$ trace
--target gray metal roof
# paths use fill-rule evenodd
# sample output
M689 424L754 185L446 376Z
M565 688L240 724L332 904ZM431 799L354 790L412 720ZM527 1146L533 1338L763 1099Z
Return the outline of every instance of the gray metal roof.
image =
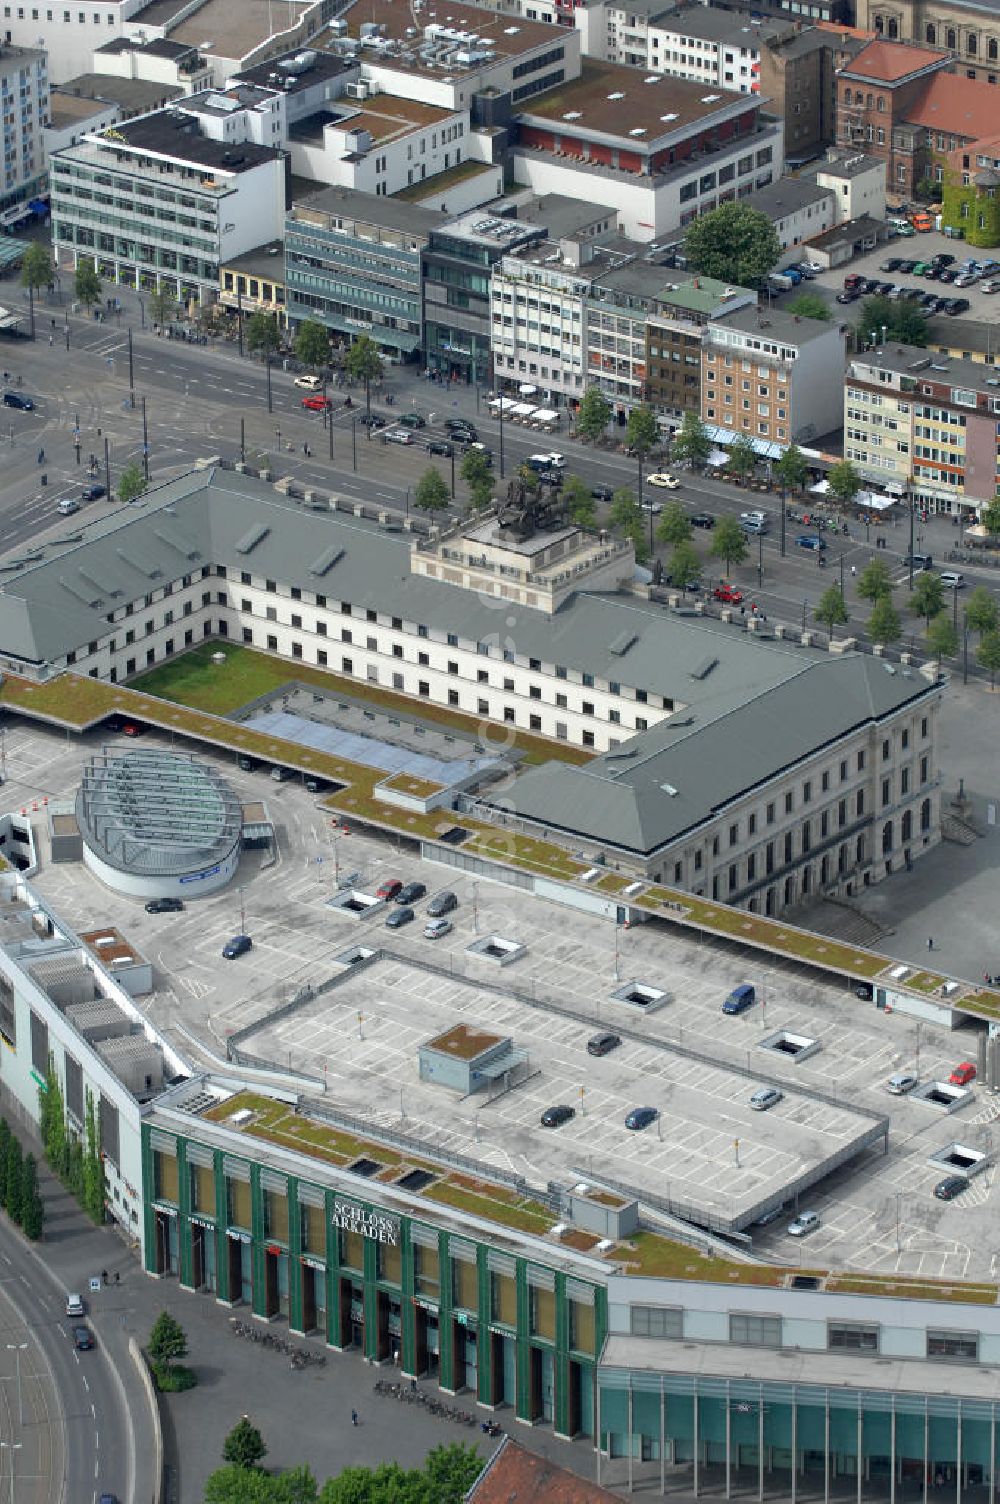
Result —
M558 763L527 772L506 796L520 812L608 841L610 831L628 849L650 851L710 814L718 805L857 725L890 712L929 689L924 679L854 653L835 658L823 649L758 638L720 621L676 614L629 595L576 594L554 616L511 605L505 619L518 656L667 697L679 708L675 717L579 770ZM211 469L186 475L149 493L142 503L109 515L33 556L0 564L0 653L36 662L64 659L67 652L110 634L108 615L173 580L222 564L235 579L242 570L361 608L389 611L441 640L451 631L466 645L496 639L496 610L477 593L410 573L410 538L348 513L308 511L255 478ZM320 578L310 568L322 556L334 560Z
M583 766L546 765L528 770L504 794L504 807L527 818L634 853L651 854L717 816L727 804L856 729L897 711L904 702L937 692L917 671L896 669L876 659L858 655L805 657L795 648L784 678L765 687L749 681L741 692L712 697Z
M833 199L833 190L828 187L822 187L813 180L784 176L778 180L755 191L751 207L775 222L812 205Z

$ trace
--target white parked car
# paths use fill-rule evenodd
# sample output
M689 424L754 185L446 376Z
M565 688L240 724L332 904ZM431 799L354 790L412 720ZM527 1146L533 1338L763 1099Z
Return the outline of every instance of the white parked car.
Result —
M965 587L965 580L963 575L959 572L947 571L942 571L939 577L944 588L957 590Z
M67 1294L65 1305L65 1313L67 1317L83 1317L85 1313L84 1306L81 1296L75 1293Z
M659 472L651 474L647 478L648 485L658 488L673 490L679 488L680 483L675 476L667 472Z
M294 381L295 387L310 390L317 390L323 385L322 381L319 376L311 374L307 374L296 377Z

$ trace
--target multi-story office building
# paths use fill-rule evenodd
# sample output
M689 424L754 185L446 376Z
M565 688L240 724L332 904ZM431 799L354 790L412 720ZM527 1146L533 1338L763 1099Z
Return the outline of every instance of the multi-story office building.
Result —
M640 7L607 5L607 60L687 79L706 86L744 94L760 93L761 50L768 41L794 32L794 23L783 19L765 19L729 10L715 9L696 4L680 9L662 4L648 14Z
M23 204L43 189L45 182L44 130L49 116L49 82L46 56L43 51L5 45L0 48L0 113L3 117L2 177L0 181L0 214Z
M725 313L708 325L702 355L702 418L726 432L743 434L755 440L785 444L809 440L830 431L841 410L844 363L844 334L838 325L770 310L744 308L733 313Z
M781 174L783 163L782 122L762 117L758 98L713 90L706 94L701 84L664 75L646 75L619 64L586 62L579 80L533 100L518 112L512 148L514 175L537 193L555 193L615 209L623 233L645 243L663 238L721 204L766 186Z
M292 328L305 319L319 320L345 342L363 332L369 334L384 352L398 359L413 356L422 346L424 295L423 258L432 231L441 227L448 218L439 211L341 188L328 188L300 202L290 210L285 225L287 315Z
M913 499L925 509L976 518L1000 488L997 435L1000 412L1000 389L990 367L971 360L931 354L916 347L892 345L859 355L849 362L844 388L845 456L879 483L893 482L911 489Z
M85 136L77 145L58 152L50 163L53 239L57 254L96 260L102 278L144 291L166 286L181 304L212 303L218 298L220 264L281 233L286 200L286 155L277 148L243 140L217 139L206 130L206 117L188 108L163 111Z

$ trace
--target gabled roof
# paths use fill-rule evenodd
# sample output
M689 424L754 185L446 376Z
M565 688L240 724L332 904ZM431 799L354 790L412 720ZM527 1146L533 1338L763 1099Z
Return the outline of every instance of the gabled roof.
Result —
M509 1437L505 1438L465 1497L466 1504L551 1504L616 1504L617 1496L538 1455L528 1452Z
M950 53L942 50L909 46L903 43L877 40L869 43L842 71L843 76L858 77L888 84L901 82L924 69L937 64L943 66L949 61Z
M942 73L932 77L905 111L906 122L968 139L977 139L996 132L999 106L996 86L947 73Z

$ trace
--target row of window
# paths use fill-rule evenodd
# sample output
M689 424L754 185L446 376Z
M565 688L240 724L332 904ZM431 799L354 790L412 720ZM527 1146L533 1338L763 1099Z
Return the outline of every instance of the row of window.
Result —
M779 1348L783 1346L783 1319L777 1316L737 1313L728 1315L729 1341L735 1344ZM631 1306L631 1332L632 1336L679 1340L684 1338L684 1309L680 1307ZM975 1332L932 1328L925 1331L925 1354L927 1358L975 1363L979 1361L979 1335ZM827 1350L875 1353L880 1352L881 1330L879 1324L831 1320L826 1323Z

